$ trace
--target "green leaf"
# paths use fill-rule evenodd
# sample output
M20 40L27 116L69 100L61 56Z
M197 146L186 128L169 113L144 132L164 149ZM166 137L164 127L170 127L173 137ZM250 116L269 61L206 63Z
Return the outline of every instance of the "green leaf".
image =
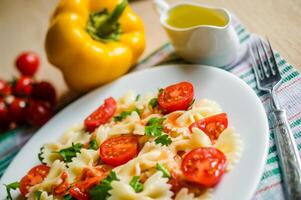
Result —
M71 162L73 157L76 157L76 154L79 153L80 153L80 151L83 145L79 143L75 144L72 143L72 146L64 149L62 149L58 152L56 153L59 153L62 158L63 158L64 162Z
M161 163L157 163L156 165L156 169L160 170L163 174L163 177L166 178L170 178L171 176L169 172Z
M157 98L153 98L149 101L148 105L153 109L157 107L158 107L158 99Z
M139 109L136 108L130 111L125 111L121 112L119 116L116 116L112 119L116 122L121 121L126 118L126 117L131 115L132 112L137 112L139 116L141 114Z
M7 185L5 183L4 185L6 188L7 195L6 199L9 200L13 200L12 196L11 195L11 190L15 190L19 188L20 185L19 182L14 182Z
M138 101L140 99L141 95L139 94L138 94L135 99L135 101Z
M34 191L34 200L40 200L41 198L42 192L40 191Z
M89 143L89 149L98 150L99 146L95 138L93 138Z
M43 160L43 156L42 158L43 152L42 152L44 148L45 147L41 147L40 150L40 152L38 154L38 158L42 164L46 164Z
M159 95L165 90L163 88L159 88L158 91L158 95Z
M70 195L70 194L67 194L63 196L63 200L77 200Z
M141 192L142 190L143 192L143 185L144 184L140 183L140 176L134 176L131 180L129 184L135 191L137 193Z
M161 144L163 146L169 146L167 145L171 144L172 140L171 139L168 135L164 134L165 135L161 135L156 138L155 141L156 144Z
M89 190L89 193L91 200L105 200L111 195L107 192L112 189L111 185L112 181L119 181L115 172L113 171L111 171L109 175L104 179L101 182L101 183L95 186Z

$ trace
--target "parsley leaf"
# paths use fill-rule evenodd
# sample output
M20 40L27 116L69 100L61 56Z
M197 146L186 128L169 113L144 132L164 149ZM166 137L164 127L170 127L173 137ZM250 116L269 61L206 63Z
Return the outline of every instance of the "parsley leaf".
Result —
M19 188L20 184L19 186L19 182L15 182L11 183L7 185L4 184L4 185L6 188L7 195L6 199L9 200L13 200L12 196L11 195L11 190L15 190Z
M159 95L165 90L163 88L159 88L158 91L158 95Z
M149 101L148 105L152 108L154 109L154 108L158 107L158 98L153 98Z
M140 176L134 176L131 180L129 184L135 191L137 193L141 192L142 190L143 192L143 185L144 184L140 183Z
M93 138L89 143L89 149L98 150L99 146L95 138Z
M72 146L64 149L62 149L58 152L56 153L59 153L62 157L65 163L66 162L71 162L73 157L76 157L76 154L79 153L80 153L80 151L83 145L79 143L76 144L72 143Z
M101 183L95 186L89 190L89 193L91 200L105 200L111 195L107 192L112 189L111 184L112 181L119 181L115 172L113 171L111 171L109 175L104 179L101 182Z
M158 163L156 165L156 169L160 170L163 174L163 177L166 178L170 178L171 177L170 173L162 164Z
M134 110L130 111L125 111L121 112L119 116L116 116L113 118L114 122L122 121L124 119L128 116L130 116L132 112L137 112L139 116L140 114L140 110L136 108Z
M138 101L140 99L141 95L139 94L138 94L135 99L135 101Z
M46 164L43 160L43 156L42 158L43 152L42 152L44 148L43 145L40 149L40 152L38 154L38 158L42 164Z
M75 198L74 198L69 194L67 194L63 196L63 200L75 200Z
M165 119L166 118L151 118L147 123L145 127L145 132L147 136L158 136L162 135L163 127L163 125L162 124Z
M163 146L169 146L167 145L171 144L172 140L171 139L168 135L164 134L164 135L159 136L155 139L155 143L157 144L161 144Z
M34 200L40 200L41 198L42 192L40 191L34 191Z

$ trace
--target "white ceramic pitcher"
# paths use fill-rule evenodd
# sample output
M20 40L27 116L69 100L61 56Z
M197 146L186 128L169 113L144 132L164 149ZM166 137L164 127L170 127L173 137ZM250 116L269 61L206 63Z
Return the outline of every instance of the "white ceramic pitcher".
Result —
M225 9L219 8L213 8L201 5L197 3L189 2L182 2L171 5L169 5L163 0L154 0L156 8L160 15L160 21L162 25L166 31L169 37L171 42L175 49L178 55L191 62L196 63L204 64L214 66L224 66L228 65L234 61L238 55L239 48L240 44L236 33L234 29L231 25L231 16L230 12ZM179 5L192 5L201 7L206 9L213 10L220 13L225 19L226 23L224 26L202 25L195 26L187 28L179 28L171 26L166 23L169 11Z

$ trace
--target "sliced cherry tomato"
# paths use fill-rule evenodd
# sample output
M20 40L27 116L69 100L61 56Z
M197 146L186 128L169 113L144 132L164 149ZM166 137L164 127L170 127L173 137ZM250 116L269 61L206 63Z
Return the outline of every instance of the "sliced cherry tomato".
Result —
M65 172L64 171L61 175L62 182L58 185L56 185L53 189L53 194L59 196L60 196L64 195L67 191L69 189L70 185L68 181L68 174Z
M84 122L87 131L92 132L94 131L94 129L101 125L106 123L111 119L114 114L115 113L117 104L114 98L110 97L106 99L105 98L104 104L103 104L95 111L86 118Z
M19 80L17 80L17 81L13 88L13 93L17 96L29 96L31 94L32 90L33 79L31 77L25 76L21 76Z
M14 99L10 105L9 108L9 112L10 116L15 123L22 124L24 121L25 123L26 111L26 100L19 98L14 98Z
M28 189L33 186L37 184L41 183L48 174L50 169L51 168L45 165L38 165L33 168L21 179L20 183L20 187L19 189L22 195L24 196L28 193Z
M168 113L171 112L178 110L186 110L190 105L194 97L194 89L192 84L188 82L181 82L167 87L159 94L158 98L158 102L160 106L164 111Z
M33 85L32 96L33 98L49 102L51 105L55 105L56 103L56 93L55 89L51 83L44 81L42 81L38 83Z
M185 156L182 162L181 168L184 175L188 181L196 183L206 187L212 187L217 184L220 180L225 171L227 163L226 156L222 152L215 148L211 147L198 148L191 151Z
M93 187L99 183L102 180L107 177L111 169L111 167L104 165L103 166L99 166L92 168L85 168L83 172L82 179L82 180L74 184L74 185L69 191L70 195L78 200L88 200L90 199L89 194L89 189Z
M30 100L28 103L28 105L26 108L26 120L30 125L35 126L41 126L47 122L53 115L53 111L49 103L41 101L34 100Z
M39 56L36 54L32 52L24 52L17 57L16 62L16 66L18 70L19 70L22 75L27 76L33 76L36 72L38 69L40 63Z
M172 171L171 174L171 178L170 178L168 183L172 186L171 189L172 192L173 190L174 194L176 194L181 190L184 185L183 179L182 181L179 175L179 174L176 173Z
M138 152L138 137L131 135L122 135L124 136L119 136L110 138L103 142L100 147L100 156L103 162L110 165L114 166L118 166L123 164L127 162L136 156Z
M189 126L190 131L195 127L201 129L204 133L208 135L208 136L211 140L213 142L218 139L219 135L228 127L228 120L227 115L226 113L222 113L220 114L214 115L200 120L194 123Z
M0 98L0 130L3 129L7 129L10 123L9 110L6 104L5 103L4 99Z
M4 80L0 79L0 96L4 96L3 97L7 96L11 94L11 86Z

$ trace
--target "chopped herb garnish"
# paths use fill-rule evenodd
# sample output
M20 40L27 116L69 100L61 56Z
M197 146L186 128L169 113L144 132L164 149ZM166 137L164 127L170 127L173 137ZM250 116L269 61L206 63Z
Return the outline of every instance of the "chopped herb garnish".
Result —
M119 116L116 116L112 119L116 122L121 121L126 118L126 117L131 115L132 112L137 112L139 116L140 114L140 110L136 108L134 110L130 111L125 111L121 112Z
M72 143L72 146L64 149L62 149L58 152L56 153L59 153L62 157L65 163L66 162L71 162L73 157L76 157L76 154L79 153L80 153L80 151L83 145L79 143L75 144Z
M163 177L166 178L170 178L171 176L169 172L161 163L157 163L156 165L156 169L160 170L163 174Z
M165 90L163 88L159 88L158 91L158 95L159 95Z
M131 180L129 184L135 191L137 193L141 192L142 190L143 192L143 185L144 184L140 183L140 176L134 176Z
M138 94L135 99L135 101L138 101L140 99L141 95L139 94Z
M114 181L119 181L115 172L113 171L111 171L109 175L104 179L101 182L101 183L95 186L89 190L89 193L91 200L105 200L111 195L107 192L112 189L111 183Z
M149 101L148 105L152 108L154 109L154 108L158 107L158 99L157 98L153 98Z
M95 138L93 138L89 143L89 149L98 150L99 146Z
M43 156L43 151L44 147L42 147L41 146L40 151L38 154L38 158L42 164L46 164L43 160L42 154Z
M159 136L155 139L155 143L157 144L161 144L163 146L169 146L167 145L171 144L172 140L171 139L168 135L164 134L164 135Z
M70 195L70 194L67 194L63 196L63 200L77 200Z
M34 200L40 200L41 198L42 192L40 191L34 191Z
M11 183L7 185L4 184L4 185L6 188L7 195L6 199L9 200L13 200L12 196L11 195L11 190L15 190L19 188L20 185L19 182L14 182L12 183Z

